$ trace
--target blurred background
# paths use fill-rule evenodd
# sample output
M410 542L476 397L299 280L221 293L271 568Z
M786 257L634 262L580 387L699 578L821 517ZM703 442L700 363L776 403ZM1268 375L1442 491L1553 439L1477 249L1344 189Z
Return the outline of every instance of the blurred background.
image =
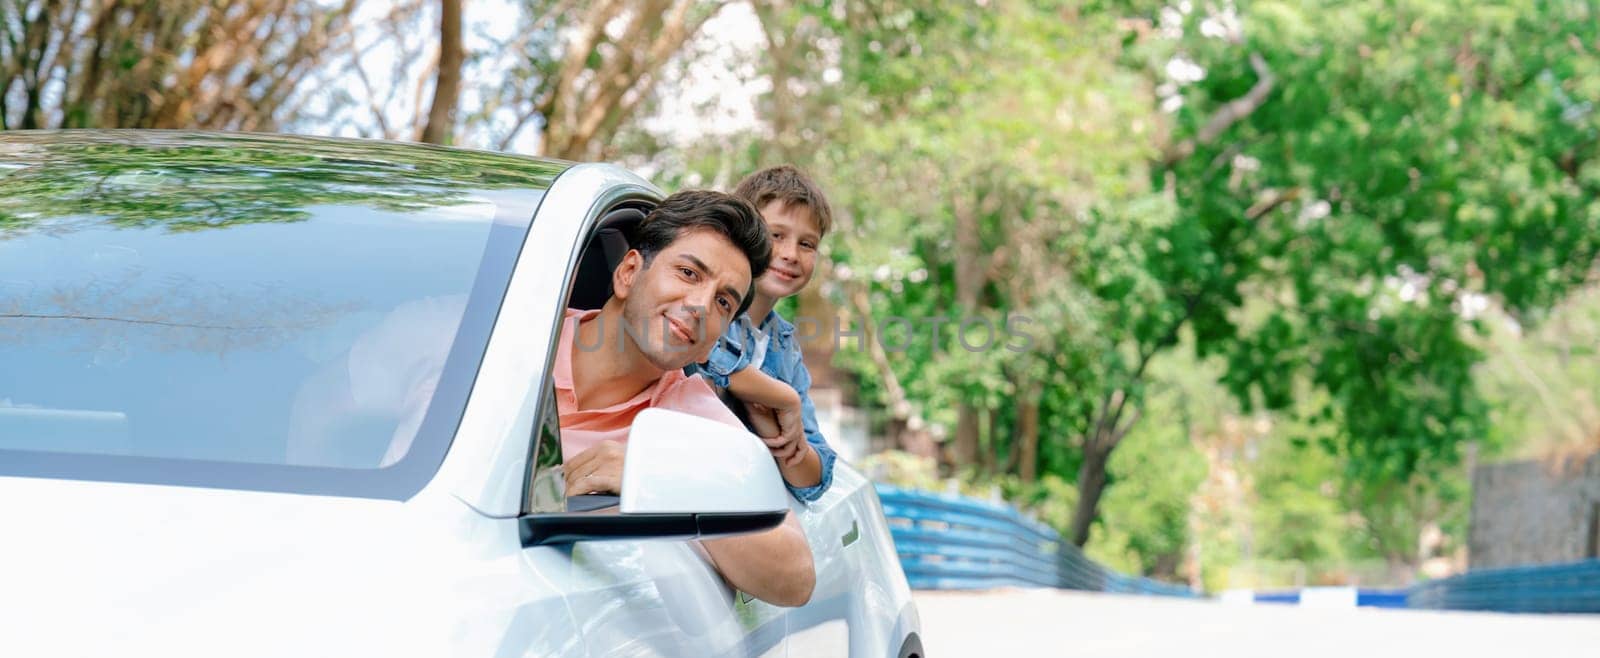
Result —
M783 311L840 327L805 345L826 435L855 463L884 483L1005 503L1046 524L1108 569L1211 592L1335 585L1401 587L1474 569L1600 558L1600 260L1600 7L1595 2L1422 0L1278 1L822 0L552 0L0 0L0 128L196 128L381 138L625 164L666 188L728 187L759 166L792 161L813 173L831 196L837 220L814 284Z

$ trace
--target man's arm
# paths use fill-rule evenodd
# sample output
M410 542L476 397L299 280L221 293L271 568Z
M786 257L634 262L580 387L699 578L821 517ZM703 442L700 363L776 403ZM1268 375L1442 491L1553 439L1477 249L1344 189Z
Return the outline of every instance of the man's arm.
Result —
M810 600L815 584L815 568L812 554L796 517L792 513L787 515L782 525L764 532L739 536L702 540L715 568L732 587L771 604L792 607L802 606Z
M815 583L815 569L812 555L796 516L788 514L783 524L774 529L758 533L702 541L714 566L732 587L772 604L791 607L803 605L810 599ZM566 496L573 496L591 493L619 493L622 468L625 451L621 443L605 441L567 461L564 471L567 483Z

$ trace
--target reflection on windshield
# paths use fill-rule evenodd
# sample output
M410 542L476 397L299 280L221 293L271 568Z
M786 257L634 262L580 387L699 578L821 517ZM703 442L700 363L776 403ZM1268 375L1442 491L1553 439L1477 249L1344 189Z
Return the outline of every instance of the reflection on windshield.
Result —
M233 288L197 279L192 274L170 271L155 277L146 268L134 266L124 270L112 270L67 283L59 281L39 284L29 291L17 286L0 297L0 321L0 336L0 344L19 344L30 337L48 337L64 348L93 355L93 364L125 361L131 353L143 351L212 353L220 357L234 350L268 349L305 331L325 326L339 316L357 310L356 302L320 300L292 294L268 283ZM90 257L104 263L104 253L130 249L101 249Z
M0 280L29 283L29 292L0 301L0 394L15 411L0 415L0 448L359 468L378 468L393 444L390 464L405 453L433 394L456 335L493 221L397 222L378 212L322 207L312 219L292 226L257 225L178 234L155 228L76 228L69 240L45 232L0 243Z
M348 351L323 365L302 384L294 396L290 412L287 459L290 464L370 468L394 464L409 448L437 387L451 345L468 301L464 294L408 301L398 306L354 340ZM365 446L349 439L353 436L368 436L372 441ZM368 423L377 426L377 432L364 432L357 428Z
M0 136L0 159L9 165L0 171L0 241L37 230L70 231L72 222L45 223L51 219L85 217L78 225L128 227L163 227L173 231L191 231L249 224L305 221L318 205L358 206L400 214L461 204L471 190L546 189L562 166L491 153L427 148L378 142L350 143L291 137L110 131L106 133L6 133Z
M275 138L157 135L58 139L52 134L5 134L0 139L0 270L0 449L59 455L118 455L202 463L380 469L404 462L427 430L439 458L453 430L472 377L453 376L462 353L461 371L473 373L529 215L501 216L547 186L562 166L472 152ZM160 481L180 468L128 461L126 468L151 470L136 481ZM506 188L521 190L512 207L501 202ZM25 462L16 451L0 461ZM430 413L446 398L440 420Z

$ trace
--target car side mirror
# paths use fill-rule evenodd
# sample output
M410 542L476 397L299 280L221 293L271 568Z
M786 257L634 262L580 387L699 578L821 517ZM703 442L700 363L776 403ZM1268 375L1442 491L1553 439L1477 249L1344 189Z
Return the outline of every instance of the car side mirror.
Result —
M788 494L772 456L763 443L744 429L680 412L648 408L637 415L631 427L624 460L621 497L616 506L603 499L599 510L584 512L569 511L561 513L531 514L520 519L524 546L560 544L582 541L708 537L761 531L779 526L788 510Z

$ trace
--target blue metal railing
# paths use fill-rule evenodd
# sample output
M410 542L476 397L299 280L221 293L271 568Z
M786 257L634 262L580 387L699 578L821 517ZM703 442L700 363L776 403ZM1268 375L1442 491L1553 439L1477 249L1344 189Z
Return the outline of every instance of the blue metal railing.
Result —
M1006 586L1054 587L1080 590L1190 597L1199 595L1186 587L1118 573L1091 560L1049 526L1023 516L1010 506L958 496L929 493L879 484L877 488L905 574L914 589L979 589ZM1600 613L1600 559L1568 564L1531 566L1475 571L1402 589L1353 591L1350 604L1363 607L1418 608L1512 612ZM1301 590L1285 592L1256 592L1251 599L1259 603L1301 604Z
M1407 598L1408 607L1418 608L1518 612L1600 613L1600 559L1567 564L1531 566L1474 571L1452 577L1419 584L1412 589Z
M1084 590L1188 597L1196 595L1186 587L1118 573L1088 559L1076 546L1062 539L1055 529L1025 517L1012 507L959 496L934 494L879 484L877 488L905 574L914 589L979 589L1006 586L1052 587Z

